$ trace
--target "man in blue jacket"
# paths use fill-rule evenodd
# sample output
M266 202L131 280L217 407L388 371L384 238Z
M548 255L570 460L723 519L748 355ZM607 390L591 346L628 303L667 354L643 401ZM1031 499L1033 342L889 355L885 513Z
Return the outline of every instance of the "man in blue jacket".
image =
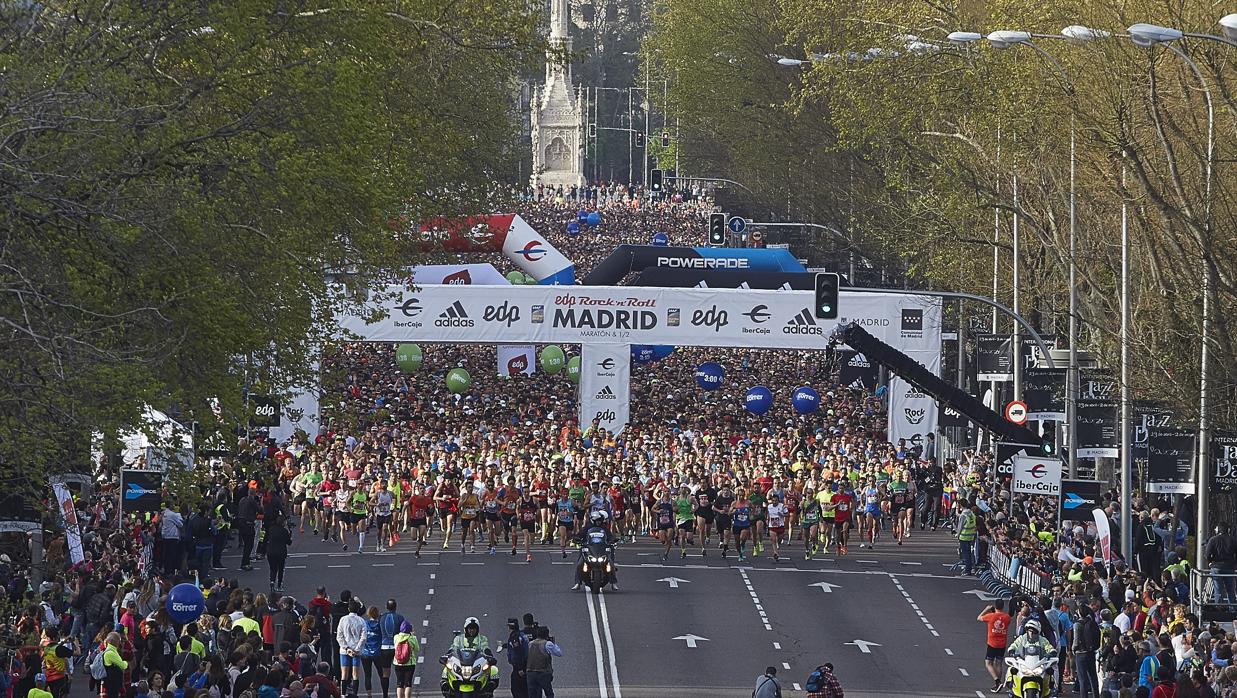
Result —
M528 690L526 674L529 644L529 637L521 630L517 619L509 618L507 622L509 630L509 636L504 646L507 658L512 667L509 685L513 698L527 698Z

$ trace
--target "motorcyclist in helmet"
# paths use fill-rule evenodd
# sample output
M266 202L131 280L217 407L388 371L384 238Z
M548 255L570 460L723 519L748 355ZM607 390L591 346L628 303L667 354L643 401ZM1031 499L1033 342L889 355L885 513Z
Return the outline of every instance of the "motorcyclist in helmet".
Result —
M609 516L605 510L595 510L589 516L589 526L581 534L577 540L580 547L577 566L584 555L584 546L593 538L593 534L602 534L604 542L611 547L610 559L613 563L613 545L617 540L607 525ZM616 566L613 566L611 586L613 590L618 591ZM582 584L578 578L571 590L578 590Z
M451 650L466 649L480 652L488 658L493 659L490 649L488 638L479 632L479 620L475 617L470 617L465 620L462 633L455 636L451 645Z
M1038 647L1040 654L1047 657L1057 657L1056 648L1042 635L1040 622L1033 619L1026 621L1023 629L1023 633L1007 646L1006 657L1020 657L1024 656L1028 647ZM1053 676L1049 675L1048 678L1050 690L1047 694L1051 695Z

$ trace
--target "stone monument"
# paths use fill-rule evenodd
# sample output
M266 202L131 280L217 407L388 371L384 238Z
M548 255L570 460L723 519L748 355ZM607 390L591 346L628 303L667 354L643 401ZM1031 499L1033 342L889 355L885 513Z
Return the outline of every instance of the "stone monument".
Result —
M584 124L584 102L573 86L570 64L560 62L571 49L569 30L568 0L550 0L550 37L551 51L547 53L545 86L534 88L531 113L531 137L533 152L533 165L532 184L567 188L585 185L584 168L585 137Z

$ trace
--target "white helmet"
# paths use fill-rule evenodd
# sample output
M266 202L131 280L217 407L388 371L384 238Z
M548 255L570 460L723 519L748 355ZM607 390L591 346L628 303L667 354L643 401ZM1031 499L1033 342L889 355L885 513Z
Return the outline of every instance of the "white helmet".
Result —
M621 485L622 483L622 479L618 476L614 476L612 479L612 483L615 485Z
M468 617L464 622L463 627L465 636L469 638L468 632L469 628L475 628L478 635L479 633L479 620L475 617ZM475 637L476 635L471 636Z
M1036 620L1031 619L1027 621L1024 626L1024 632L1029 632L1033 631L1037 634L1041 632L1041 628L1040 623Z
M598 510L593 512L590 516L590 523L597 526L604 525L606 518L605 511Z

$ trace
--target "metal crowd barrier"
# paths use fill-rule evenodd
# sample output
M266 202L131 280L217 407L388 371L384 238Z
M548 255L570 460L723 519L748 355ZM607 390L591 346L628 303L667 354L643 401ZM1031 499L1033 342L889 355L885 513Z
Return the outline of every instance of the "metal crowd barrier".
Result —
M1202 619L1228 620L1237 616L1237 573L1227 573L1213 572L1208 569L1192 569L1190 571L1190 609Z
M989 546L988 565L990 571L1001 581L1016 591L1033 596L1037 596L1051 590L1050 580L1030 565L1023 565L1018 558L1011 558L993 546Z

